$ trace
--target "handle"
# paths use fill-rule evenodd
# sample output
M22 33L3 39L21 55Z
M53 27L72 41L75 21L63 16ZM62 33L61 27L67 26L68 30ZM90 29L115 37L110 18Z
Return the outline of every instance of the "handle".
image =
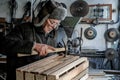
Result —
M18 53L17 56L20 57L26 56L37 55L39 53L35 51L32 51L32 54L28 54ZM48 53L52 53L57 52L65 51L65 48L55 48L54 52L53 50L48 50Z

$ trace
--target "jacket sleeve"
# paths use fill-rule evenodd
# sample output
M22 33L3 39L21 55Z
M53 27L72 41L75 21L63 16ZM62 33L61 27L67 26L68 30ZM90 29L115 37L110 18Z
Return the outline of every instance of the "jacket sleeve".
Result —
M9 34L4 37L2 37L0 45L4 47L1 48L5 50L4 51L12 53L21 53L30 54L32 52L32 48L34 43L33 41L23 39L23 35L24 35L22 32L22 28L18 26L19 27L15 27Z

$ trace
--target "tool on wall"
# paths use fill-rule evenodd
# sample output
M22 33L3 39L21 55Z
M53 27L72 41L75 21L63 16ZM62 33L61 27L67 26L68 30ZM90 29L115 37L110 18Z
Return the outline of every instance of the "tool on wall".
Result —
M109 28L111 29L106 30L105 34L104 37L105 35L105 40L109 42L113 42L117 40L118 40L120 35L118 30L114 28Z
M113 60L115 57L117 53L116 50L115 50L112 48L108 48L105 52L105 57L109 60Z
M115 61L118 56L118 54L116 50L112 48L108 48L107 50L106 48L105 54L105 58L103 64L103 66L111 69L116 69L115 65L116 66L118 66L118 64L114 65L114 64L118 62Z
M10 23L11 25L10 26L11 30L14 26L13 25L14 21L14 17L16 13L16 9L18 8L16 0L10 0L8 4L9 4L10 12Z
M84 32L84 36L88 39L91 40L95 38L97 34L97 31L92 27L87 28Z
M28 1L23 8L24 9L24 13L22 17L19 22L19 24L22 23L22 22L26 16L30 17L31 15L31 3L32 2Z
M89 10L89 8L87 2L86 2L82 0L76 0L78 1L73 2L70 7L70 13L71 13L73 17L83 17L88 14Z

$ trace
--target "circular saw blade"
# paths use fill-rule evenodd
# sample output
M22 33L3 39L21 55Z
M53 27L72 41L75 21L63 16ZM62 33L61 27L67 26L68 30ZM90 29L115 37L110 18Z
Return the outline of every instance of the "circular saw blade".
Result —
M88 4L86 3L88 2L82 1L76 1L72 3L70 7L70 13L71 13L73 17L83 17L88 14L89 8Z

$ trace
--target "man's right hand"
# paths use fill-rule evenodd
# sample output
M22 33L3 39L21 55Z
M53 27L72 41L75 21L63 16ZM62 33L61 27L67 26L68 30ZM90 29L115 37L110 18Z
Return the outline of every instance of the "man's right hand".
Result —
M53 47L45 44L35 43L33 49L33 50L37 51L40 56L46 56L48 54L48 50L50 50L54 51L56 49Z

